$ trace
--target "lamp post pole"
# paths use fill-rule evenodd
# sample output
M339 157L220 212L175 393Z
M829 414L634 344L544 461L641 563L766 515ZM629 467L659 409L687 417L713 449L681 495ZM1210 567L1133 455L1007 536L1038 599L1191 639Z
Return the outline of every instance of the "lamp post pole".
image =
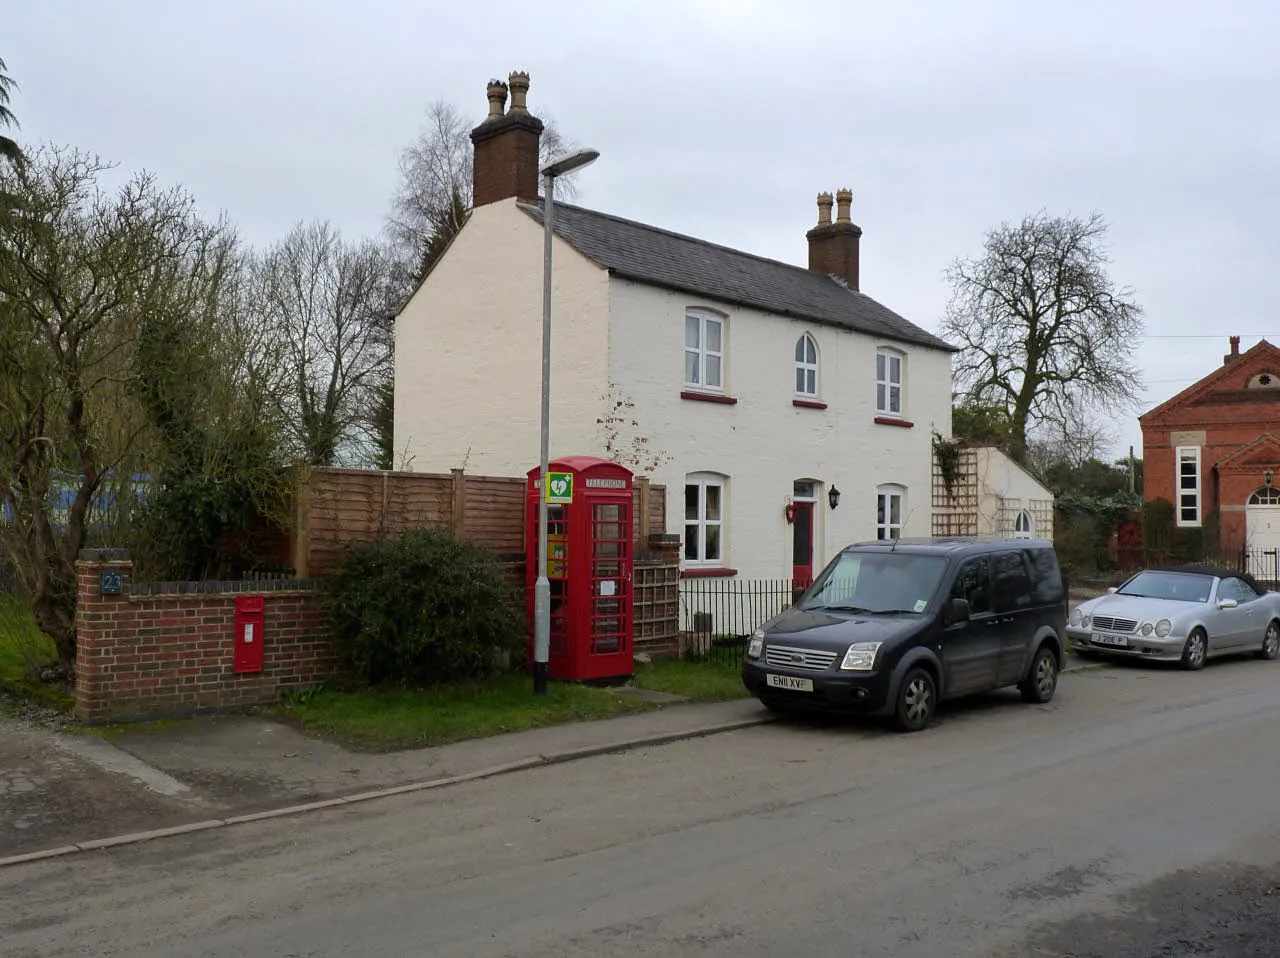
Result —
M538 564L534 598L534 696L546 695L549 670L550 607L550 587L548 575L548 498L552 274L553 223L554 213L554 181L556 177L586 165L599 157L595 150L580 150L548 163L543 169L544 267L542 317L542 351L539 506L538 511Z

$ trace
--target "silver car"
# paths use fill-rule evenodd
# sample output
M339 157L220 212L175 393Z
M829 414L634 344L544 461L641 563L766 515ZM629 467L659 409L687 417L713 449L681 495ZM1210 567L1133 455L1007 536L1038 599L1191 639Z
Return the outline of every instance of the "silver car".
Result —
M1108 594L1083 603L1070 613L1066 635L1073 650L1086 658L1100 654L1180 662L1185 669L1201 669L1209 657L1252 652L1261 659L1274 660L1280 653L1280 593L1259 589L1251 578L1225 569L1198 569L1194 571L1142 571Z

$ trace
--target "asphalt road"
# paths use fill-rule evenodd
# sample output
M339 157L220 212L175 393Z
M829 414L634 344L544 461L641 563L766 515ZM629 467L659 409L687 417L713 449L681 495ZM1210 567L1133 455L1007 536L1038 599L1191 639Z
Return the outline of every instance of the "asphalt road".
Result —
M522 773L425 794L0 870L0 952L7 956L494 956L706 955L1011 956L1274 956L1280 936L1280 663L1213 662L1201 674L1129 666L1064 676L1057 700L1048 707L1027 706L1011 694L988 697L944 713L935 729L909 736L857 723L786 723Z

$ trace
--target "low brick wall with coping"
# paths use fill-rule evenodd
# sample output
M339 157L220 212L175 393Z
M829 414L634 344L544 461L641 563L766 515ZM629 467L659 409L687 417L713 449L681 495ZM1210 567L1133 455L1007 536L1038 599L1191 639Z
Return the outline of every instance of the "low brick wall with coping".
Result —
M132 561L127 550L83 550L77 563L76 716L87 722L185 715L276 703L285 692L315 685L336 674L339 663L335 641L322 613L315 582L306 580L261 580L221 582L132 583ZM247 594L264 595L263 670L240 675L233 671L234 630L236 597ZM101 594L102 573L119 573L120 594Z

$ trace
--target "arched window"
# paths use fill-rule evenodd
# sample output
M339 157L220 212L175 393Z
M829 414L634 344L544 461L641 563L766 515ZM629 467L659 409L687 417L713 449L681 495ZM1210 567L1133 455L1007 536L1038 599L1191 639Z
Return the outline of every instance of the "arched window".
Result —
M687 474L685 481L684 558L687 565L704 566L718 566L724 563L725 488L728 476L716 473L703 472Z
M1271 506L1280 506L1280 487L1267 486L1258 489L1251 495L1248 501L1248 505Z
M904 502L906 490L904 486L897 484L886 484L877 487L877 505L876 538L880 541L901 538L904 517Z
M894 417L901 417L903 413L904 354L897 350L885 347L877 350L876 361L876 410L879 415Z
M807 333L798 338L795 349L795 390L797 396L815 398L818 394L818 357L816 343L812 336Z
M1015 521L1014 538L1023 539L1031 539L1033 536L1034 525L1031 515L1026 509L1020 511Z

